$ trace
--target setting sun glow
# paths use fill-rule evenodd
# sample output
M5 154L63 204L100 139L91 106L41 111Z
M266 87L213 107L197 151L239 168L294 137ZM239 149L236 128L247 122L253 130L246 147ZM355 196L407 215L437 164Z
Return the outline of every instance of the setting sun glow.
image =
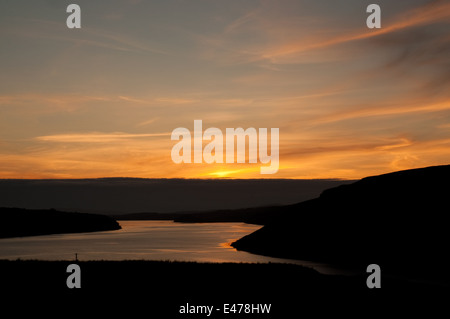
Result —
M3 43L0 80L0 178L71 178L124 177L166 178L335 178L352 179L399 170L447 163L450 156L450 79L448 75L450 3L446 1L377 1L383 11L381 29L368 29L365 23L367 2L353 0L350 6L342 6L336 1L213 1L190 3L167 1L117 1L105 10L102 3L79 0L78 4L87 10L80 29L67 29L64 4L53 1L27 3L27 11L19 1L0 4L0 38ZM171 132L179 126L193 130L192 124L195 119L202 119L205 127L215 127L225 132L226 128L279 128L279 170L274 175L260 175L259 164L174 164L171 159Z

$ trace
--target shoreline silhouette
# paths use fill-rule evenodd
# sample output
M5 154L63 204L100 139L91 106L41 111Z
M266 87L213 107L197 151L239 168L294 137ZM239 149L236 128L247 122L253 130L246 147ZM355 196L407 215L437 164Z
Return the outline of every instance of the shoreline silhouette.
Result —
M20 237L56 234L89 232L115 230L122 229L118 222L109 216L96 214L64 212L52 209L46 210L31 210L19 208L10 208L0 207L0 217L3 221L0 225L0 238Z
M446 184L450 176L450 165L444 165L403 171L364 178L354 183L326 190L317 198L293 205L275 208L272 214L273 218L262 228L232 243L236 249L267 256L360 266L377 263L390 274L401 275L423 280L434 280L450 285L448 270L450 264L447 257L448 244L450 237L448 230L448 188Z

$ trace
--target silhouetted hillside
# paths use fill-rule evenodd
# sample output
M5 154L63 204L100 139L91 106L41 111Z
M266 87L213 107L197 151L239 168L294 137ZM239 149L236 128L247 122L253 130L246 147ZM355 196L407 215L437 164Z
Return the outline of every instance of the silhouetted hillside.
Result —
M366 285L366 275L354 276L334 276L321 274L311 269L291 264L268 263L264 264L169 262L155 261L4 261L0 260L1 277L2 309L4 313L29 313L33 316L39 313L47 314L60 306L54 317L60 317L67 313L81 317L120 317L129 318L141 317L145 313L150 318L249 318L270 319L296 318L312 314L316 318L340 317L347 318L383 318L386 313L406 316L417 311L417 304L427 308L427 318L440 318L429 313L434 310L447 310L448 299L443 294L446 290L436 286L422 283L413 283L396 278L385 278L382 282L382 289L368 289ZM231 307L234 303L239 310L239 304L270 304L270 314L258 312L223 314L224 303ZM65 282L70 274L66 272L67 265L77 263L81 270L81 289L68 289ZM180 306L191 305L214 305L214 311L210 317L205 314L180 314ZM429 299L442 305L430 307ZM418 299L419 303L415 304L412 298ZM22 302L18 305L11 302Z
M449 282L447 253L450 240L448 218L448 201L450 173L450 165L445 165L397 172L365 178L359 181L324 191L319 198L292 205L277 208L274 212L276 218L261 229L236 241L233 245L237 249L265 255L344 264L357 264L366 265L373 263L384 265L384 269L392 273L410 274L416 278L432 278Z
M72 213L53 210L29 210L17 208L0 208L0 238L29 236L40 235L67 233L90 232L97 231L116 230L121 228L119 224L113 219L107 216L101 215L81 213Z

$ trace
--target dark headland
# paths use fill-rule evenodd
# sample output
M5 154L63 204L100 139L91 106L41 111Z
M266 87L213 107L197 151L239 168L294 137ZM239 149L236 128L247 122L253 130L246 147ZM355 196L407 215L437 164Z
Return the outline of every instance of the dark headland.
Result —
M386 273L398 274L419 280L429 280L450 285L448 249L450 238L449 223L450 165L400 171L382 175L364 178L354 183L325 190L318 198L291 205L274 208L271 221L257 231L238 240L231 245L237 249L263 255L317 261L338 264L362 266L374 263L379 264Z
M43 235L66 233L75 233L114 230L122 228L113 218L103 215L83 213L77 213L63 212L51 209L47 210L30 210L18 208L0 208L0 216L1 220L0 227L0 238L17 237Z

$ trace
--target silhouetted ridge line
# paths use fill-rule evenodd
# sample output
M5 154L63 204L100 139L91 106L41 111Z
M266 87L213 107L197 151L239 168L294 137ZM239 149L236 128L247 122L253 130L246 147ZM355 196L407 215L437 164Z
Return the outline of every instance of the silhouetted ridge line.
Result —
M402 171L364 178L354 183L325 190L318 198L292 205L280 207L275 211L273 221L268 223L261 229L231 244L237 249L265 255L343 264L362 265L377 263L392 273L406 273L417 278L432 278L449 282L447 253L450 240L448 225L448 201L450 173L450 165L445 165Z

